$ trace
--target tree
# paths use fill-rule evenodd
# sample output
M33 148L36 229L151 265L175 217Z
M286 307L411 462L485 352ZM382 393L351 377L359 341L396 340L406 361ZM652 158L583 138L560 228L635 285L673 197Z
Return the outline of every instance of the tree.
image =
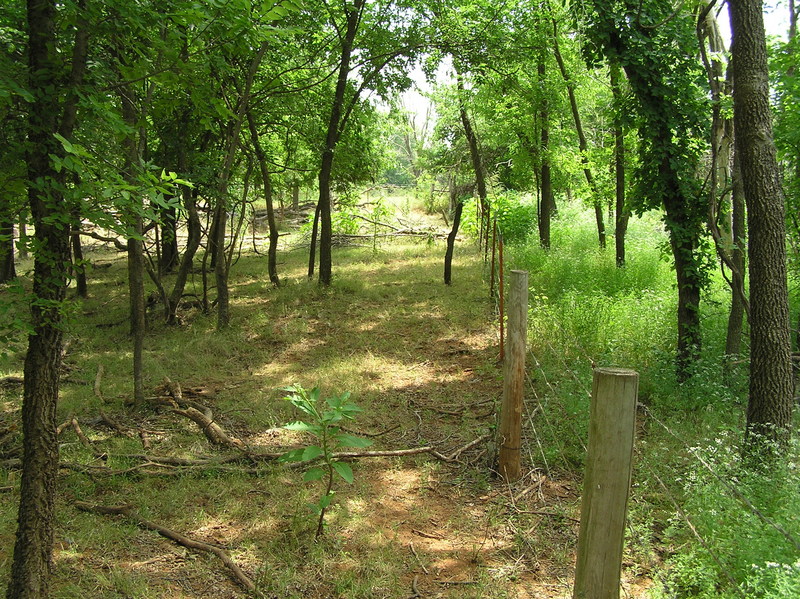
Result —
M48 595L55 521L55 500L59 453L56 432L56 408L63 337L62 306L66 291L71 215L63 194L66 173L54 167L53 157L63 156L64 151L54 135L69 138L76 124L78 91L85 69L89 30L82 14L86 7L83 1L77 2L76 13L60 16L55 0L27 0L28 48L28 90L32 97L28 111L28 198L36 234L33 293L31 308L33 332L29 337L25 361L22 415L23 445L23 473L21 482L17 532L11 574L6 596L10 599L40 599ZM74 39L71 50L64 47L56 29L57 17L66 17L74 26ZM63 57L71 54L67 83L60 77L64 70Z
M677 326L678 332L676 369L679 380L690 375L690 365L699 357L701 345L700 314L700 295L706 279L707 266L705 237L706 209L701 197L700 170L707 118L699 66L695 58L696 48L695 30L692 13L656 2L643 3L631 1L620 3L604 0L594 0L590 32L593 51L602 50L610 62L618 61L623 67L638 105L640 163L637 172L637 196L633 207L641 211L657 207L662 207L676 273L678 297Z
M729 4L733 37L732 54L734 73L734 115L737 151L740 161L749 232L750 322L750 390L747 414L747 430L749 443L752 449L765 448L764 441L786 438L790 429L794 401L790 350L788 300L785 246L785 211L772 129L766 45L761 0L732 0Z
M400 11L405 7L395 5L392 1L369 3L364 0L354 0L353 4L343 3L341 15L331 5L327 6L331 26L337 33L338 43L332 53L337 77L332 97L329 102L318 180L319 196L317 207L320 237L319 260L319 281L321 285L330 285L332 276L332 204L331 187L334 170L335 151L355 111L359 110L365 90L371 89L384 96L411 85L407 73L409 62L420 45L418 17L409 11L405 22L394 20L395 10ZM316 225L312 232L312 249L309 264L309 277L313 274Z

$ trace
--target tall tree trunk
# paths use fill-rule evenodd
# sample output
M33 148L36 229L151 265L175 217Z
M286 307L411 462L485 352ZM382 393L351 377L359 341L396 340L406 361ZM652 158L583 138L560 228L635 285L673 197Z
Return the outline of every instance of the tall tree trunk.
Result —
M16 274L14 258L14 223L13 218L0 217L0 283L6 283L16 278Z
M553 202L553 195L549 146L549 124L550 116L548 100L546 96L541 99L540 122L541 120L540 149L539 153L541 173L540 188L540 197L538 221L539 240L542 248L549 249ZM539 84L543 87L546 80L546 61L543 51L539 56L537 67Z
M444 283L450 286L452 278L452 260L454 252L454 245L458 232L463 209L463 203L462 198L456 197L451 230L447 238L445 259L444 260ZM457 195L459 188L455 185L450 193Z
M763 440L785 439L791 427L794 401L790 350L787 278L785 247L785 209L772 130L766 45L761 2L757 0L731 0L729 4L733 36L732 53L734 68L734 113L736 137L736 150L739 155L746 202L749 240L748 250L750 283L750 390L747 414L747 438L750 449L760 453L769 447Z
M217 313L217 329L225 329L230 323L228 275L227 261L225 257L225 242L227 223L227 203L226 198L228 191L228 182L220 179L218 189L217 203L214 212L214 243L215 251L212 255L217 295L216 301Z
M33 293L37 301L31 302L32 332L28 339L28 350L25 358L22 415L23 450L18 523L11 573L6 592L7 599L40 599L48 596L55 520L55 498L59 456L56 429L56 409L63 342L62 305L66 292L69 255L69 211L63 197L64 175L53 168L50 157L64 154L54 135L56 131L68 139L72 136L77 108L77 87L82 83L88 42L86 23L80 20L76 29L68 87L59 125L58 120L62 66L58 51L55 21L57 16L55 0L27 0L28 63L28 89L32 96L28 111L28 146L26 150L29 182L28 199L35 228L36 246L33 280Z
M734 130L732 118L725 115L722 109L723 99L731 93L731 70L719 59L711 59L709 53L717 57L726 53L725 42L712 9L714 4L707 0L699 16L696 29L700 47L701 57L707 74L712 102L711 150L712 161L708 188L709 198L709 228L723 266L730 269L731 306L729 314L726 344L726 378L729 369L731 358L738 355L741 343L743 317L747 308L744 287L744 261L743 244L745 240L743 193L741 187L741 175L738 169L738 157L734 151ZM729 189L731 196L730 208L725 207L725 199Z
M215 211L216 231L216 247L215 278L217 289L217 329L225 329L230 324L228 277L228 262L225 257L224 246L226 223L226 207L228 192L228 186L234 160L240 141L241 128L249 105L252 86L254 79L268 46L266 42L263 42L250 62L244 86L237 105L237 111L229 127L229 136L226 142L226 155L218 176L217 197L218 203Z
M187 214L187 242L180 263L169 299L165 307L167 324L174 325L177 321L177 312L188 278L193 266L194 257L200 245L202 234L202 228L197 208L197 199L198 191L187 186L181 186L181 193L185 210ZM188 178L189 168L187 151L188 147L187 131L189 124L190 111L186 109L182 114L177 153L178 169L182 177Z
M161 209L161 230L159 260L159 274L170 273L179 263L179 252L177 236L177 212L175 208Z
M557 22L553 19L553 49L558 66L566 85L572 114L579 140L579 147L584 174L592 196L592 202L594 207L599 246L604 249L606 245L606 236L602 203L590 166L588 156L588 145L578 107L574 89L574 83L568 73L560 51L558 40L559 36Z
M745 292L745 260L746 228L745 221L746 217L745 200L739 163L738 153L734 152L733 161L734 161L732 183L732 230L733 244L730 257L733 267L731 271L731 279L732 295L727 328L725 352L727 356L739 356L741 349L743 322L747 307Z
M317 204L314 215L309 249L308 276L309 280L313 278L316 264L316 251L319 234L320 210L320 205Z
M615 249L616 263L617 267L623 267L626 261L625 248L625 240L630 213L626 205L625 196L625 182L626 178L625 165L625 148L624 131L622 119L622 108L621 69L617 60L612 60L610 67L610 82L615 105L613 122L614 134L614 162L615 184Z
M27 208L23 208L19 215L18 226L18 237L19 241L18 250L18 255L20 259L28 259L28 243L27 224L28 210Z
M481 216L481 233L480 238L482 243L484 243L484 236L488 231L488 227L490 215L490 208L488 203L486 182L484 169L479 149L477 136L467 113L464 99L465 91L462 78L457 69L457 84L459 92L460 118L465 134L470 152L470 156L475 176L475 180ZM488 242L483 246L488 249Z
M130 195L133 203L130 209L130 223L131 233L127 241L127 255L130 313L130 331L133 341L133 405L137 408L143 406L145 398L143 364L144 344L146 329L146 309L144 287L143 227L141 199L135 193ZM139 145L136 136L137 111L135 93L131 86L125 86L120 89L120 96L123 121L129 126L129 133L123 141L124 155L124 178L132 186L136 185L136 170L140 165Z
M326 286L330 285L332 277L332 256L331 179L335 148L341 135L343 125L342 120L346 88L350 69L353 46L360 23L365 0L355 0L353 6L346 8L346 26L341 41L341 53L337 81L329 119L318 181L319 185L318 207L320 219L319 264L319 284Z
M251 135L253 146L259 166L261 174L267 211L267 216L269 232L268 265L268 270L270 281L276 286L280 286L280 281L277 270L277 245L279 238L279 234L275 220L273 201L273 188L264 150L260 142L255 122L251 112L248 110L247 115L248 123Z

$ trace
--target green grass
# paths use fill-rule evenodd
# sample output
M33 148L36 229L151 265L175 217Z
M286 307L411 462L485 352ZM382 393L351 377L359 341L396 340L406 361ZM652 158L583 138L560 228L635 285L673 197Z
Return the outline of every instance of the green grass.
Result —
M137 413L123 406L132 394L124 256L96 248L91 260L111 265L90 273L90 299L73 301L67 328L66 378L58 408L59 423L74 413L104 460L98 460L68 428L60 437L62 459L87 470L61 470L54 582L54 597L173 597L236 596L239 592L215 558L187 551L127 521L76 511L73 500L135 505L141 516L203 540L221 543L257 582L263 597L410 597L415 576L423 596L495 597L568 595L572 574L593 365L630 367L640 372L640 400L671 432L640 412L624 569L625 586L631 596L718 598L734 593L723 569L752 597L789 598L796 584L795 555L725 493L718 480L709 477L690 450L697 446L726 477L738 480L762 510L798 536L797 450L769 477L745 472L735 458L746 404L746 362L737 365L726 379L722 367L728 291L715 274L702 304L703 351L688 382L675 381L673 357L676 339L674 274L664 254L664 229L654 214L631 221L626 268L615 267L613 249L598 251L591 214L565 204L553 226L550 252L531 243L509 246L507 268L525 268L530 274L528 411L524 430L526 479L508 488L494 479L481 446L465 454L461 464L444 464L428 456L353 461L355 484L339 486L323 540L313 543L315 520L305 505L321 495L318 483L303 483L302 472L269 462L189 469L141 465L139 429L147 429L153 455L197 458L220 454L190 421L151 406ZM181 326L165 328L158 306L151 308L145 355L145 386L154 396L166 376L186 389L201 389L218 425L261 451L280 451L302 442L279 428L300 416L282 399L286 385L321 386L325 395L349 391L364 411L352 425L355 434L376 434L376 449L395 449L433 443L447 452L494 428L493 407L503 391L494 308L488 297L486 267L468 240L457 244L453 286L442 285L442 241L364 243L363 247L338 247L334 254L334 284L325 290L305 277L305 252L284 249L280 254L281 288L269 286L265 257L244 252L231 273L232 327L216 332L216 317L191 306L181 310ZM0 588L10 568L19 472L0 468L0 486L11 486L0 503ZM18 427L21 388L0 387L0 427ZM721 569L693 537L671 500L675 499L695 520L696 527L725 558ZM0 359L0 376L21 376L24 337L17 333L18 345ZM407 197L385 198L403 218L431 225ZM125 437L96 422L101 409L132 431ZM8 294L9 314L25 315L20 298ZM200 275L195 273L186 291L201 296ZM101 400L92 387L102 365ZM112 476L95 468L103 465L126 473ZM17 432L0 451L20 443Z

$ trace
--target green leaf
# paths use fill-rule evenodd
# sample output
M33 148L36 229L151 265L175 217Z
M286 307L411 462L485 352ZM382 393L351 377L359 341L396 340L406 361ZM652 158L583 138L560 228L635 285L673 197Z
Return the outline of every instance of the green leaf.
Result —
M280 462L297 462L302 461L302 456L306 448L297 449L288 451L279 457L278 460Z
M328 507L330 504L332 500L334 493L335 492L331 492L326 495L320 498L319 502L318 503L319 507L323 509Z
M324 469L319 467L315 467L308 470L305 474L303 478L305 482L317 481L324 477L325 473Z
M323 450L317 446L312 445L305 448L302 454L301 461L310 461L315 459L323 454Z
M303 421L296 421L287 424L283 426L284 429L301 432L315 432L319 430L319 427L310 424Z
M340 462L332 462L331 465L338 474L348 483L352 484L354 480L354 477L352 469L348 463L344 462Z
M339 433L335 438L339 446L346 447L364 448L373 444L372 440L367 439L344 433Z

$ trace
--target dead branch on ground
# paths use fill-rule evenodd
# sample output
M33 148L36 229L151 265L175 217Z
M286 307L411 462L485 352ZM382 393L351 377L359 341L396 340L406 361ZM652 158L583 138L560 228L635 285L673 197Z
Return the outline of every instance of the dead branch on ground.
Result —
M187 537L175 531L145 519L138 515L131 505L111 506L94 505L86 502L76 501L74 504L77 509L88 512L106 515L122 515L143 528L157 532L161 535L187 548L212 553L217 556L232 573L237 583L248 591L253 592L256 588L255 584L231 558L224 550L219 547Z

